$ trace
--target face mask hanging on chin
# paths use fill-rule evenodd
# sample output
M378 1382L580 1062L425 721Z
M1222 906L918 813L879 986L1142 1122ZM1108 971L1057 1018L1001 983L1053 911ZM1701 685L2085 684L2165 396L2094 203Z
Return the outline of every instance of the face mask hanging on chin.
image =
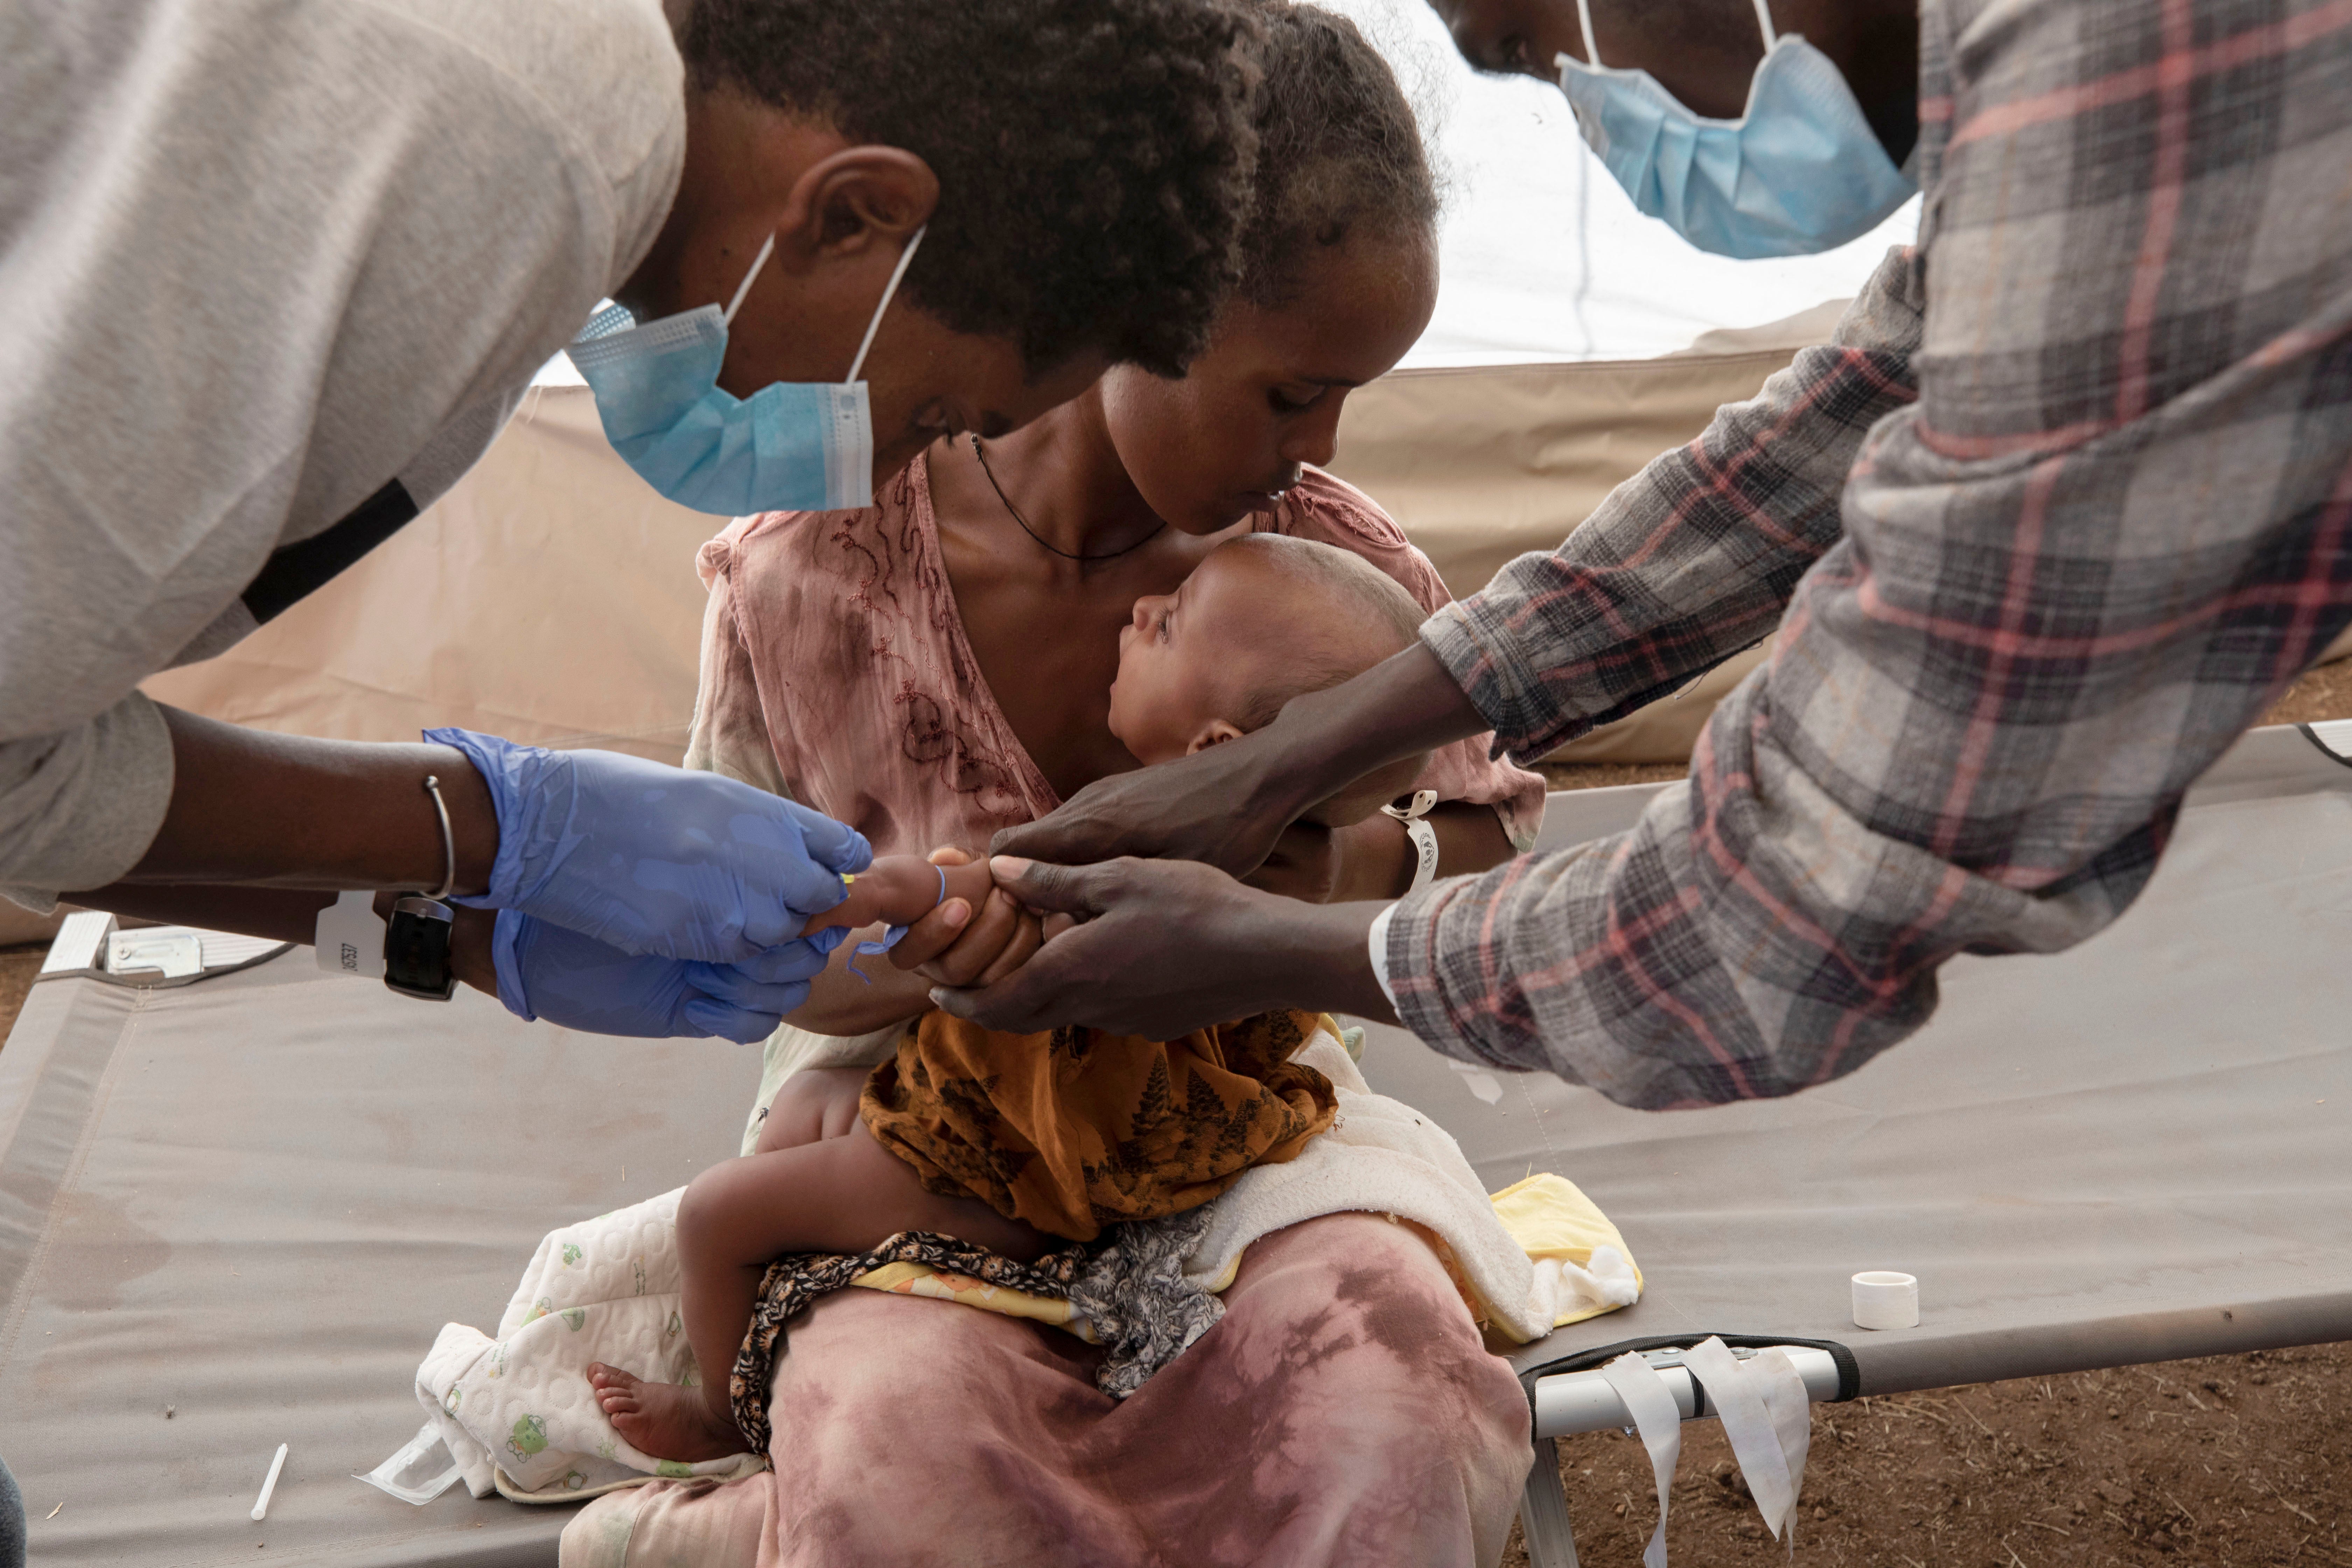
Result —
M919 228L905 246L843 384L775 383L740 401L717 386L730 321L775 246L771 235L723 312L716 303L639 325L624 307L611 307L593 318L568 352L593 393L608 441L635 471L665 498L694 510L730 518L761 511L862 509L873 505L874 437L867 385L858 378L881 320L924 235Z
M1738 121L1705 118L1690 110L1645 71L1603 67L1595 49L1588 0L1578 0L1588 64L1564 53L1554 59L1585 140L1643 214L1663 219L1698 248L1738 259L1815 254L1860 237L1893 214L1918 187L1888 159L1838 68L1801 37L1775 35L1766 0L1754 0L1767 50L1751 80L1745 113Z

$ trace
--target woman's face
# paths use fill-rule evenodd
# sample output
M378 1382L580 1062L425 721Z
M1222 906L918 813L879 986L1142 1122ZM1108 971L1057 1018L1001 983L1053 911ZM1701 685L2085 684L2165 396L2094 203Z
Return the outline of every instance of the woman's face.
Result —
M1167 380L1133 367L1117 367L1103 378L1100 394L1111 440L1131 480L1156 514L1183 532L1204 536L1229 528L1252 512L1270 511L1307 464L1328 466L1337 448L1337 426L1347 393L1389 371L1420 336L1433 311L1437 288L1435 249L1425 236L1403 239L1367 238L1318 250L1303 269L1290 304L1269 310L1237 299L1221 313L1209 346L1181 380Z

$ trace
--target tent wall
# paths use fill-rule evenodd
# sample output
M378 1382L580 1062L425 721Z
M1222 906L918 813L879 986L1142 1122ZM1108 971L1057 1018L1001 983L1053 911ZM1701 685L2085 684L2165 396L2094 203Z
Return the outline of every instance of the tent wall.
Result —
M1613 489L1658 453L1693 439L1722 404L1752 396L1766 377L1790 362L1793 349L1777 348L1720 355L1674 356L1647 362L1398 371L1349 395L1335 471L1381 501L1431 558L1457 598L1483 586L1501 566L1522 552L1553 550Z
M341 739L410 740L426 724L454 724L542 744L594 744L673 763L682 756L690 721L704 595L694 570L695 550L724 524L656 497L609 449L585 388L536 388L485 458L448 495L351 570L216 659L151 678L144 689L159 700L255 728Z

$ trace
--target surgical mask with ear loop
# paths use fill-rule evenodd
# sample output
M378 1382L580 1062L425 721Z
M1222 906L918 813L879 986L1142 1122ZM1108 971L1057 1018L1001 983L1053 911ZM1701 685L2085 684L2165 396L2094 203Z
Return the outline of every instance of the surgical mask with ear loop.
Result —
M1919 187L1888 158L1838 68L1801 36L1776 36L1766 0L1753 0L1767 50L1751 80L1745 112L1737 121L1697 116L1645 71L1605 67L1599 62L1587 0L1578 0L1587 61L1561 53L1554 58L1585 140L1643 214L1664 219L1698 248L1727 257L1748 258L1820 253L1863 236L1894 213Z
M625 308L614 306L594 316L568 350L575 366L592 389L605 434L616 452L659 494L693 510L730 517L764 511L862 509L873 505L874 438L867 384L857 379L884 314L924 235L919 228L902 252L843 384L773 383L740 401L717 386L730 322L775 245L771 234L724 311L716 303L636 326Z

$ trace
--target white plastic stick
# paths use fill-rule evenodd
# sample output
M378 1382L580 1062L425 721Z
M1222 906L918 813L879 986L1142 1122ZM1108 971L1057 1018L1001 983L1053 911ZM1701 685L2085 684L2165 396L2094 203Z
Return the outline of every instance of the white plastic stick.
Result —
M263 1521L288 1453L288 1444L281 1443L277 1450L257 1501L251 1511L251 1519L256 1521Z

